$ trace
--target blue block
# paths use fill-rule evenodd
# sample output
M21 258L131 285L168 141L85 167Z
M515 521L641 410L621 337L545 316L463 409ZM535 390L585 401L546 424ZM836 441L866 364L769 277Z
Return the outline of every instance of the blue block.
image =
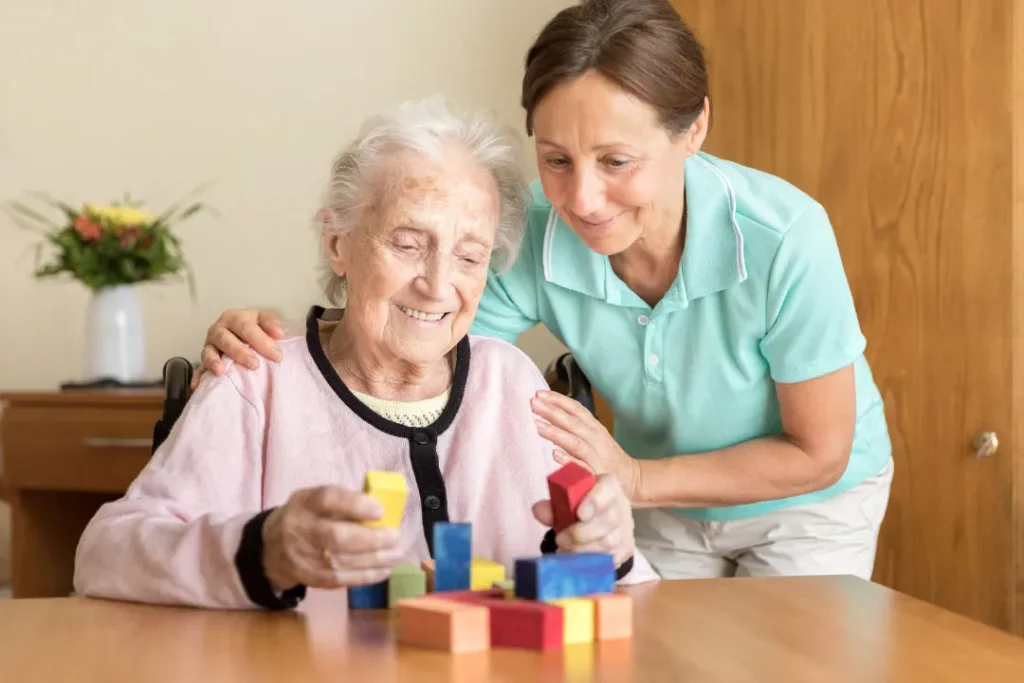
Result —
M438 522L433 527L433 546L435 562L434 587L435 592L470 589L471 570L471 524Z
M388 581L385 580L379 583L357 586L350 586L348 589L348 605L350 609L375 609L388 607Z
M614 558L611 554L595 553L553 553L534 558L516 560L514 577L516 598L544 601L614 592L615 580Z

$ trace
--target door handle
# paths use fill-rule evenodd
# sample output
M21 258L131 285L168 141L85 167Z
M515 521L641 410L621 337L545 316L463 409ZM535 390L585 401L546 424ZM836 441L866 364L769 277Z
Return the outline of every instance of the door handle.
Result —
M999 441L996 432L992 431L985 431L977 433L972 442L976 457L981 458L987 458L992 456L997 452L999 445Z

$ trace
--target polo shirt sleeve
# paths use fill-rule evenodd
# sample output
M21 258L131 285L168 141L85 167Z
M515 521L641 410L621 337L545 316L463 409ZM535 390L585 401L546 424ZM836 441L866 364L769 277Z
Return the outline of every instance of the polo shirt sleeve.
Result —
M866 346L832 226L823 207L817 202L784 233L770 270L767 291L766 333L760 344L760 350L768 363L772 378L779 383L800 382L827 374L851 364L862 354Z
M538 299L538 276L536 255L537 251L534 241L535 230L529 224L519 255L511 268L501 275L495 274L493 270L489 272L486 288L482 296L471 330L473 334L498 338L513 344L521 334L540 322ZM536 212L531 212L531 223Z

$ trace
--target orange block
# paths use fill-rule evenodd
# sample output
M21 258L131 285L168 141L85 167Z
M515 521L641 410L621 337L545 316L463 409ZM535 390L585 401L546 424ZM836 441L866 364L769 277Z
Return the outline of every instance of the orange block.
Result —
M398 611L398 642L402 644L457 653L481 652L490 648L490 616L487 607L475 604L442 600L435 597L419 597L400 600L395 604Z
M595 606L595 640L612 640L632 637L633 627L633 604L630 596L622 593L614 593L590 596Z
M433 592L434 588L435 560L427 558L421 562L421 568L424 572L426 576L426 592Z

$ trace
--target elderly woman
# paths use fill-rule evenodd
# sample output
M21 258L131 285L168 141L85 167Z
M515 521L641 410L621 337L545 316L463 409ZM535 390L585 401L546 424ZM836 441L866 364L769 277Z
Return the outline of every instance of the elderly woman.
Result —
M138 601L226 608L294 607L309 589L329 589L381 581L400 560L419 562L431 555L432 527L445 520L473 523L473 553L512 567L516 558L538 555L553 517L546 496L546 476L556 468L551 445L537 434L529 401L545 384L527 355L505 341L467 336L491 267L506 268L516 257L522 237L528 196L511 140L495 122L481 115L455 113L440 101L408 104L393 115L373 118L335 162L318 224L322 231L328 297L344 309L311 308L303 335L281 340L282 359L251 372L230 365L220 376L206 375L171 434L124 497L103 507L84 531L76 558L75 589L85 595ZM579 520L554 539L562 550L611 552L619 565L618 580L633 582L657 577L634 549L630 504L616 478L604 475L580 505ZM406 476L410 490L399 532L365 524L382 516L380 505L360 490L367 470L396 471Z

